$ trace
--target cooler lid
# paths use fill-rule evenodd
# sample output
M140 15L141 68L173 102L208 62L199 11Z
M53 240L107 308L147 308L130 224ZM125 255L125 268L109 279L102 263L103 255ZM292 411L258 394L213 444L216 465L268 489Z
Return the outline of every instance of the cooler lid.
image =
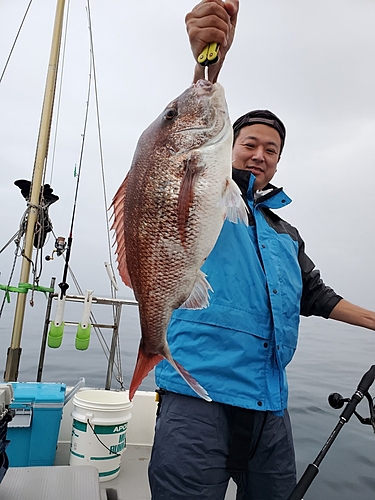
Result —
M50 383L28 382L11 382L14 392L14 400L12 405L18 403L63 403L65 395L66 385L61 383Z

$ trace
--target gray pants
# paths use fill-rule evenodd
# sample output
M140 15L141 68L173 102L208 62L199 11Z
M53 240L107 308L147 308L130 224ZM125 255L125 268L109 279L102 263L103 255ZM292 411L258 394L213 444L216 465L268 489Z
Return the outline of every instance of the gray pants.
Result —
M224 500L230 476L237 484L237 500L287 500L296 483L295 457L289 416L286 410L283 417L278 417L268 412L255 411L253 423L253 444L247 473L231 473L226 469L231 439L233 435L233 407L215 402L208 403L202 399L167 392L163 398L160 414L157 419L154 443L149 468L149 478L152 495L152 500Z

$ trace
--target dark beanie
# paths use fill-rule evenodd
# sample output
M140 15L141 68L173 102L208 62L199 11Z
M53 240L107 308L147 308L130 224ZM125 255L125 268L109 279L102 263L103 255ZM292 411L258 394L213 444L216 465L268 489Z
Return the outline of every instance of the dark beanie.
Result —
M236 120L233 125L234 137L234 142L237 137L239 132L242 127L251 125L256 124L264 124L269 126L275 129L280 134L281 142L280 155L282 151L284 146L286 134L286 130L284 125L282 122L275 114L268 110L255 110L247 113Z

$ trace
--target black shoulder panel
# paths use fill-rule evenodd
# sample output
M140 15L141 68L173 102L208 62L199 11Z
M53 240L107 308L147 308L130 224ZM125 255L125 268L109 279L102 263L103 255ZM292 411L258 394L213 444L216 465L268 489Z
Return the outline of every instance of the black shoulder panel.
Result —
M268 208L262 206L260 210L261 210L269 226L273 228L277 233L282 234L287 234L295 241L301 241L299 234L296 228L295 228L289 223L282 219Z

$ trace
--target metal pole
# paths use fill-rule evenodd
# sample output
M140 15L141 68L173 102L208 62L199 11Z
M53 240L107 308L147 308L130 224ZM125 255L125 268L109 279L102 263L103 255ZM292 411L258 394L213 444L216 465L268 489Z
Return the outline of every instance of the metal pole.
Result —
M50 292L48 298L46 310L44 326L42 340L41 344L39 361L37 375L37 382L41 382L45 356L48 331L52 306L53 296L54 298L54 292ZM54 288L55 282L57 278L53 277L50 284L50 288Z
M107 371L106 383L105 388L106 390L110 390L111 386L112 376L113 370L114 360L117 344L118 335L119 331L119 326L121 314L122 305L117 303L115 307L116 313L114 320L114 324L112 338L111 345L108 362Z
M40 191L47 157L56 83L60 47L62 31L62 25L65 2L65 0L58 0L56 10L55 20L46 85L38 141L33 176L29 210L27 220L27 225L20 277L20 283L28 283L30 272L30 266L32 258L33 242L35 225L37 220ZM26 302L26 293L19 293L17 299L12 334L11 345L8 350L4 379L6 382L11 381L16 381L18 377L18 371L21 352L21 340L23 325Z

